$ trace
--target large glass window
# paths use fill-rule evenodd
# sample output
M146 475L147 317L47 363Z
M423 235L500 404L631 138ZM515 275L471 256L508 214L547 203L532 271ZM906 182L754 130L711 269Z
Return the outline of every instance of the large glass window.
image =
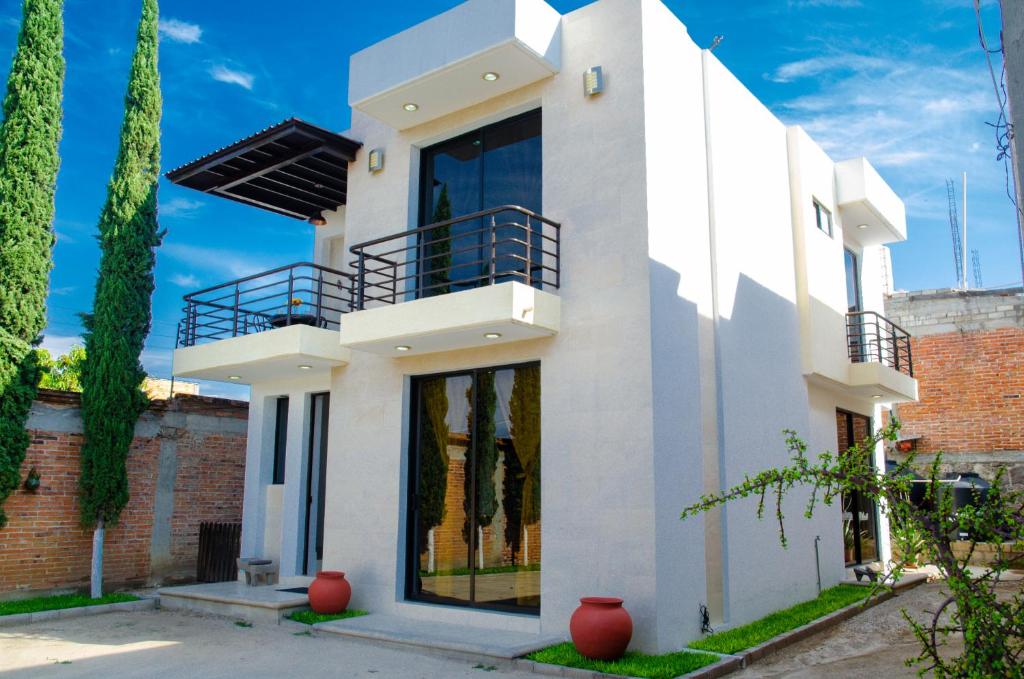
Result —
M498 369L486 369L414 379L413 387L412 456L411 470L407 596L412 599L475 607L540 612L541 514L540 365L532 364Z
M421 225L433 224L505 205L515 205L540 213L542 197L541 111L535 110L488 126L424 149L421 155ZM491 257L489 219L474 219L436 228L423 235L421 241L420 288L425 297L489 284L487 269ZM496 256L508 268L510 256L525 256L524 246L511 239L522 239L522 234L512 229L497 234ZM496 223L500 224L512 214L496 215ZM540 277L539 272L531 271L531 279ZM539 236L535 236L535 248L540 246Z
M877 509L874 503L855 490L850 493L844 493L842 497L843 517L844 559L847 565L853 565L873 562L878 559L878 524ZM855 444L861 443L870 437L872 433L871 418L845 411L837 410L836 416L837 426L838 450L840 454L844 453ZM871 455L870 451L865 454Z

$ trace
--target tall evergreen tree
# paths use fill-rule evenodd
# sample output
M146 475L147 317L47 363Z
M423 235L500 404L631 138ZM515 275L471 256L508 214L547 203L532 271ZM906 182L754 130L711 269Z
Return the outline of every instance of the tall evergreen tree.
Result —
M139 360L150 327L155 251L161 240L157 222L157 186L159 171L161 98L158 69L157 0L142 0L142 9L127 91L119 150L98 225L101 259L92 313L84 316L86 360L82 376L82 410L84 427L80 504L83 523L94 526L92 584L92 597L101 596L104 525L116 520L129 499L126 463L136 423L146 405L146 398L139 386L145 374Z
M0 529L8 521L1 507L7 497L20 483L20 467L30 440L24 428L39 377L36 353L31 349L46 324L45 302L52 263L54 196L59 163L58 146L61 134L61 103L64 74L62 0L25 0L16 53L9 73L0 126Z

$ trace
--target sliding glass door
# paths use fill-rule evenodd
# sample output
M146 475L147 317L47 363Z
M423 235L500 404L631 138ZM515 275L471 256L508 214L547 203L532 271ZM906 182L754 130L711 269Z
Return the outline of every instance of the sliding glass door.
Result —
M877 508L875 503L856 490L842 495L844 550L844 560L848 566L873 562L878 559L878 523ZM863 442L872 435L871 417L840 410L836 411L838 446L837 450L842 454L854 445ZM872 451L864 453L870 456Z
M540 213L542 196L541 113L535 110L482 128L424 149L421 155L421 225L434 224L505 205L516 205ZM421 236L420 275L419 288L424 297L487 285L491 238L489 217L458 222L432 230ZM525 257L525 248L521 232L510 227L497 234L496 256L503 259L504 270L509 269L509 258L516 256ZM514 213L494 216L497 224L512 217ZM534 248L540 248L540 235L534 235ZM540 272L530 272L538 278Z
M414 379L413 396L407 592L408 598L447 604L538 613L540 605L541 516L540 497L540 365L534 364L495 369L483 369Z

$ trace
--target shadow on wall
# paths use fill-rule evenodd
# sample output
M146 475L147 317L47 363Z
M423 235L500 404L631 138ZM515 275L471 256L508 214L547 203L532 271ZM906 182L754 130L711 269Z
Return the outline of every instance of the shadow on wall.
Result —
M695 605L685 597L695 586L680 583L685 578L699 582L699 601L706 602L704 573L711 578L711 591L717 589L716 574L705 566L703 526L716 527L703 518L679 523L678 510L696 500L703 491L704 469L701 409L701 362L717 359L716 400L702 404L709 409L708 426L717 426L718 447L719 487L738 483L745 475L789 463L782 430L793 429L806 439L811 433L807 385L802 372L799 318L796 304L743 274L738 279L733 300L719 300L732 309L729 318L720 317L714 335L715 347L699 347L698 333L714 320L699 315L695 304L679 296L680 273L651 259L652 329L657 513L658 518L658 569L665 569L670 591L662 591L659 577L659 598L680 635L693 639L700 630ZM790 548L782 549L771 514L759 521L756 517L756 498L738 501L726 508L722 522L724 614L729 623L742 623L817 594L813 536L820 535L823 586L842 579L842 532L838 508L820 506L811 522L802 516L809 489L788 495L784 503ZM845 352L845 343L834 350Z

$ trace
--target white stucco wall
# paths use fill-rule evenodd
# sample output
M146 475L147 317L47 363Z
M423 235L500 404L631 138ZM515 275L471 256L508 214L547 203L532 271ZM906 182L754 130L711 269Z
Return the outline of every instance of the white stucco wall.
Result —
M795 491L785 505L790 548L782 550L771 513L759 523L751 500L702 519L678 520L679 509L706 493L788 460L781 430L792 427L807 438L812 451L835 450L835 407L874 414L874 403L843 403L841 392L809 386L804 376L820 360L806 345L807 336L836 332L831 323L845 311L841 224L834 203L832 162L801 130L787 130L714 56L695 45L682 25L659 0L601 0L562 17L561 71L551 78L401 132L355 110L348 135L364 144L348 175L348 205L316 230L315 258L322 263L348 269L342 247L416 226L420 148L539 106L543 119L543 215L562 224L561 323L556 337L397 359L354 351L350 364L321 377L253 385L242 554L280 553L284 578L300 573L310 393L331 391L324 568L344 570L353 586L353 607L438 621L563 634L580 595L622 596L635 621L634 648L657 652L677 649L699 634L698 604L705 603L726 626L742 623L815 595L814 537L819 535L822 579L826 587L843 577L840 508L822 508L810 522L801 517L806 493ZM540 618L406 602L404 589L410 376L540 360L542 380L542 602ZM290 396L287 469L278 512L267 498L273 455L273 399ZM583 98L581 74L595 64L603 67L608 89L594 98ZM811 195L834 211L832 240L813 226ZM834 348L825 343L822 365L845 358L845 324ZM799 311L817 306L828 312L826 330L814 329ZM385 170L370 174L364 156L371 148L385 149Z

